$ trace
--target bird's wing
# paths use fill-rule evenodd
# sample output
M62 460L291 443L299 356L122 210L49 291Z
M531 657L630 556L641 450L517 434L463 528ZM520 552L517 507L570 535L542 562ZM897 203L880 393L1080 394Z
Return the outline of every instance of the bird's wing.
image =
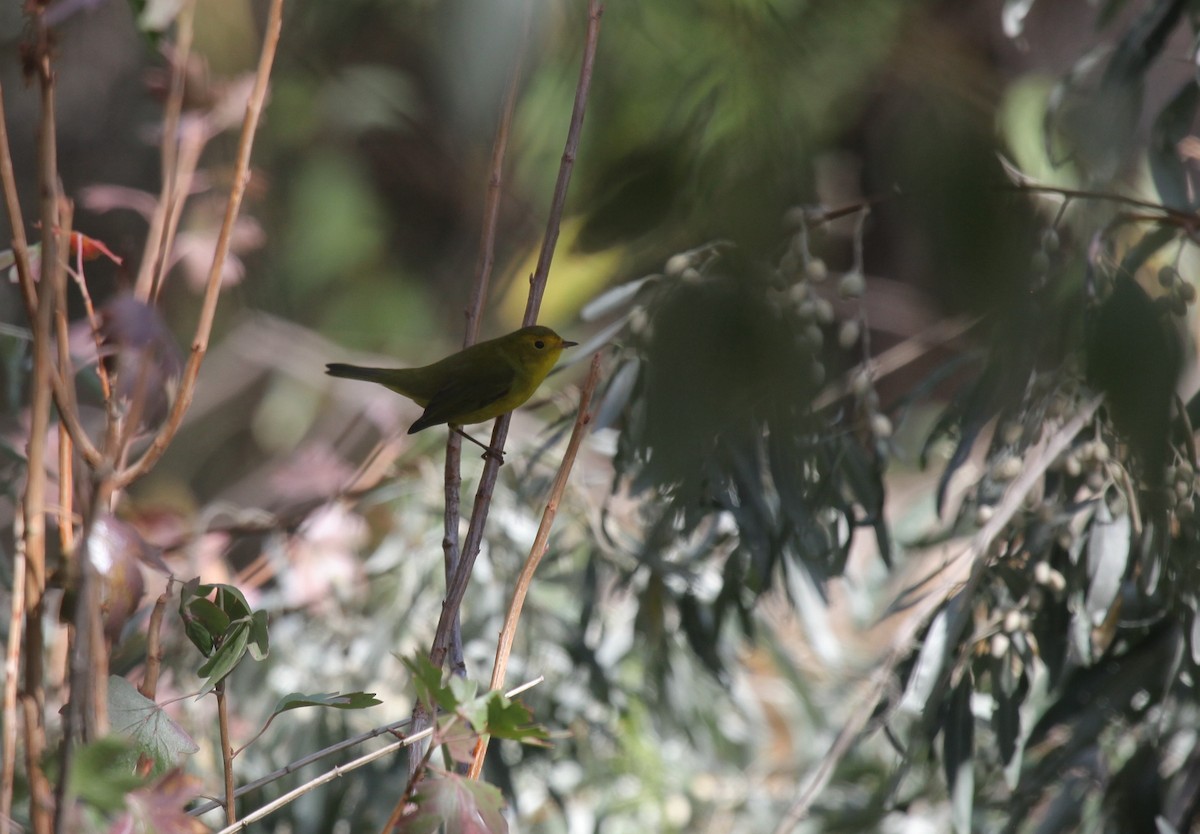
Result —
M480 372L461 375L439 390L430 400L421 417L410 426L409 433L414 433L430 426L451 422L457 423L466 417L482 410L506 396L512 388L516 375L511 366L489 366ZM465 421L478 422L479 418Z

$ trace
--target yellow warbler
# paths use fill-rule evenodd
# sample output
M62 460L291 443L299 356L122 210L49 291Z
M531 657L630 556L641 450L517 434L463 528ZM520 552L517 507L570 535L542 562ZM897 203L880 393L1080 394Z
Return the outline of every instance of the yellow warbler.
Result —
M578 343L564 340L551 329L543 326L529 326L501 337L476 344L427 366L405 369L370 368L338 363L327 364L327 373L333 376L375 382L407 397L426 409L421 417L409 427L410 434L434 425L445 424L474 442L485 445L461 432L460 426L489 420L516 408L529 399L556 363L563 349Z

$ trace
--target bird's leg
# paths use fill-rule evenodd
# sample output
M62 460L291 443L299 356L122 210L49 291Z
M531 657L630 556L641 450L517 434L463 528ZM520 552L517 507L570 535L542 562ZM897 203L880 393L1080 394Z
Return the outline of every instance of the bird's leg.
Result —
M504 452L496 450L490 446L483 443L467 433L459 427L452 427L452 430L461 436L484 449L483 459L496 459L502 466L504 462L503 456Z

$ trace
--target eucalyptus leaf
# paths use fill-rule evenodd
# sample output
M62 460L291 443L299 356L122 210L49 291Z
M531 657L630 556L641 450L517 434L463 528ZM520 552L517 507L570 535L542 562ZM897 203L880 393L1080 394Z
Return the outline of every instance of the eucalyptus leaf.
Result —
M969 834L974 829L971 823L974 793L974 718L971 708L971 698L972 688L969 676L965 675L952 692L948 704L946 718L942 728L943 748L943 760L951 802L951 815L955 831L961 834Z
M936 686L943 669L947 655L948 608L944 605L933 619L927 631L914 668L910 676L904 693L897 707L898 711L916 715L922 715L929 706L928 701Z
M1101 500L1098 505L1087 544L1089 582L1085 609L1092 625L1099 625L1104 621L1119 591L1127 567L1131 546L1132 522L1128 512L1114 518L1105 501Z

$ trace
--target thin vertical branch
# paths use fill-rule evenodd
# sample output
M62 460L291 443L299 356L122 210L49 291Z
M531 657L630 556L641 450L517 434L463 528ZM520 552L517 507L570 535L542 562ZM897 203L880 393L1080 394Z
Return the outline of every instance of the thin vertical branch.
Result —
M524 320L526 326L536 321L556 242L572 170L577 151L591 81L603 7L599 0L588 0L588 25L580 76L565 148L550 210L546 234L536 270L531 280L531 287ZM453 621L457 616L481 545L483 533L499 469L499 458L489 456L486 460L473 507L470 525L453 581L449 584L430 655L435 666L442 667L449 649ZM490 448L502 451L511 419L510 412L497 419L492 434Z
M503 686L512 645L525 600L535 572L546 552L550 532L578 452L592 419L590 411L591 398L599 379L601 354L597 353L593 357L586 380L581 391L578 411L572 432L549 494L540 525L529 553L515 584L511 601L497 644L489 690L500 690ZM477 742L468 778L477 779L482 769L488 745L488 736L482 736Z
M3 90L0 84L0 186L3 190L5 206L9 216L12 239L12 249L18 277L18 283L30 322L36 320L37 292L15 179L4 109ZM70 407L71 393L66 390L66 382L58 372L52 369L50 381L61 418L70 436L87 462L95 467L101 460L99 452L83 430L76 411Z
M526 0L521 34L507 84L491 155L490 175L486 192L475 281L466 311L466 332L463 347L468 347L478 340L480 323L494 264L495 244L504 179L504 164L528 46L532 16L532 0Z
M478 340L480 323L494 264L495 244L504 178L504 165L527 49L532 16L532 0L525 1L521 36L511 68L492 149L489 180L485 199L475 280L465 313L466 325L463 347L468 347ZM459 536L461 469L461 436L456 432L449 432L446 450L444 486L444 533L443 544L445 579L448 588L456 570L459 558ZM457 614L451 626L450 663L455 674L466 675L462 653L461 619Z
M56 140L54 76L50 57L49 34L40 12L34 18L36 60L41 100L41 113L38 135L38 175L43 233L39 288L33 332L33 368L24 513L26 562L25 581L26 612L25 675L23 687L25 702L27 766L32 795L31 817L36 834L50 832L52 823L48 783L40 761L30 756L29 751L45 749L44 728L43 652L44 638L42 623L46 575L45 542L46 457L53 368L52 350L54 313L57 303L57 283L50 273L58 264L59 193Z
M14 520L14 540L13 583L6 646L4 673L3 734L3 757L0 763L0 834L10 834L12 805L16 762L16 748L18 735L17 692L20 675L20 660L25 608L25 588L24 577L26 566L23 515L23 506L18 505Z
M28 246L12 161L4 106L3 89L0 84L0 182L3 188L5 204L12 232L12 249L17 270L19 284L28 315L31 321L35 318L37 302L29 255Z
M157 599L148 621L147 632L146 664L143 680L138 689L139 693L151 700L155 699L163 654L161 636L161 632L166 606L171 601L173 584L175 580L170 578L163 592Z
M597 0L589 0L587 36L567 138L555 186L542 247L534 273L530 280L530 289L523 323L528 326L536 323L559 233L568 189L577 155L592 78L602 15L604 10L603 4Z
M46 749L43 711L35 697L23 692L21 699L25 728L25 758L26 770L30 780L30 818L34 834L51 834L53 822L52 817L54 807L53 793L42 768L42 762Z
M74 548L73 503L73 445L68 433L62 430L61 425L57 435L58 461L58 496L59 512L58 521L60 545L63 553L71 553ZM70 395L70 410L77 412L74 394L74 372L71 359L69 340L66 281L67 269L60 269L56 263L53 278L57 285L56 292L59 302L54 312L57 343L58 373L60 378L70 382L65 386ZM62 258L64 265L70 254L71 229L73 222L69 203L65 208L61 221L65 227L57 233L63 247Z
M156 302L164 284L182 215L203 150L210 137L208 128L198 120L192 120L183 124L179 130L178 151L178 162L175 166L165 224L162 233L162 239L156 255L157 260L151 292L151 300Z
M233 768L233 750L230 738L228 710L225 682L224 678L216 684L215 693L217 701L221 751L225 789L225 801L226 825L231 827L236 821L236 803Z
M120 490L150 471L175 437L196 392L196 381L209 346L209 338L221 293L221 281L233 231L250 176L250 156L263 107L283 23L283 0L271 0L263 36L263 50L259 55L257 71L242 123L229 197L204 291L204 299L192 344L192 353L188 358L170 414L141 457L115 475L114 487Z
M160 176L162 181L159 198L152 215L134 292L135 298L147 302L158 283L169 254L168 246L170 209L177 191L178 173L179 129L186 83L186 74L193 41L195 0L186 0L176 18L175 42L169 58L171 70L168 92L164 110Z
M231 188L222 225L219 232L192 347L170 414L142 456L116 475L114 485L117 489L123 488L150 471L174 438L191 403L200 369L207 350L221 288L224 265L230 246L232 232L250 176L250 156L267 93L271 71L281 32L283 0L271 0L260 58L253 87L247 105L237 151Z

